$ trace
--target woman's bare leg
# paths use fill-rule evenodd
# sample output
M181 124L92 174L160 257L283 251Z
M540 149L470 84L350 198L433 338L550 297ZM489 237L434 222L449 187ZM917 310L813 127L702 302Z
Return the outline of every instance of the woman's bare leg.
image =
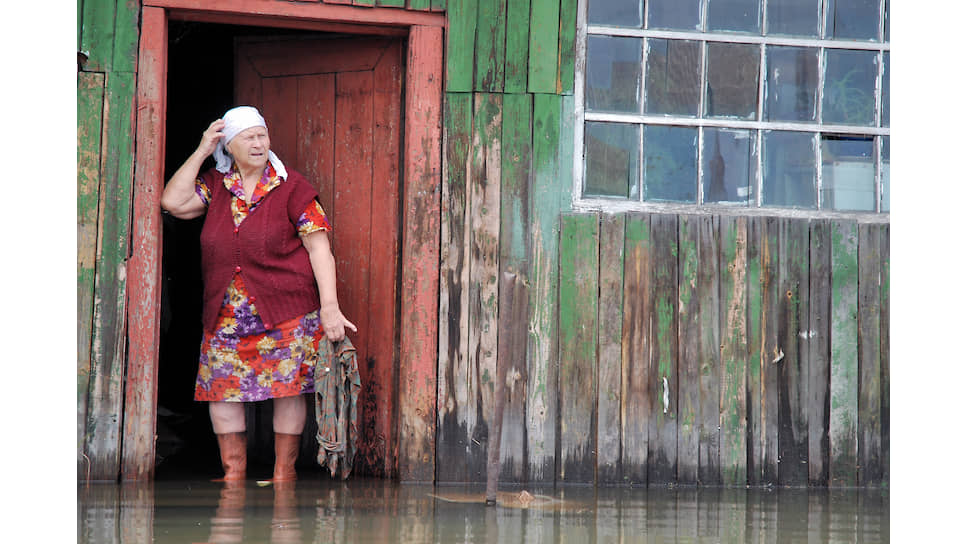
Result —
M296 396L277 398L273 399L273 428L274 432L287 434L298 435L302 433L306 420L306 401L304 395L296 395Z
M218 401L209 403L209 410L214 432L216 434L222 434L242 432L246 431L244 405L240 402L230 402Z

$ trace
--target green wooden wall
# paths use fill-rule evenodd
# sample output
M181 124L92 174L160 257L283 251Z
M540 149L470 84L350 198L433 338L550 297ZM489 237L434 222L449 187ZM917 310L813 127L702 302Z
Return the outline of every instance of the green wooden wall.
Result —
M888 269L889 225L842 220L710 215L572 213L575 0L449 0L447 37L438 386L437 479L441 482L484 482L495 402L504 403L500 428L502 482L565 482L606 484L881 485L888 483L889 403ZM493 398L498 379L507 385L504 398Z
M134 164L134 115L138 26L140 2L129 0L85 0L78 3L77 136L78 140L77 233L78 261L77 313L78 395L77 429L79 478L116 479L121 448L121 416L125 363L125 265L129 252L131 198Z
M505 403L501 436L502 481L529 482L827 485L884 485L889 479L889 226L842 220L700 215L572 213L575 0L412 0L408 9L447 9L442 196L436 476L439 482L484 482L489 423L496 401ZM85 0L78 2L78 48L86 57L78 71L78 478L115 479L118 473L126 339L124 269L129 250L139 1ZM507 397L493 399L497 379L505 381Z

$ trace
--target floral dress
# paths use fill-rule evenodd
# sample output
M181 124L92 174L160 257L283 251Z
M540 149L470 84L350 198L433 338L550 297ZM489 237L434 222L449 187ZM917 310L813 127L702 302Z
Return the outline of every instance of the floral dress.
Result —
M194 397L196 401L236 401L247 402L314 393L314 369L319 343L323 334L318 310L266 328L240 274L236 273L225 293L214 331L204 330ZM269 192L283 181L269 164L251 197L251 202L246 202L240 174L235 168L222 179L225 185L233 195L231 206L234 223L237 227ZM300 237L314 232L332 230L319 202L314 200L302 214L296 225ZM199 178L196 182L196 193L208 205L211 200L212 190Z

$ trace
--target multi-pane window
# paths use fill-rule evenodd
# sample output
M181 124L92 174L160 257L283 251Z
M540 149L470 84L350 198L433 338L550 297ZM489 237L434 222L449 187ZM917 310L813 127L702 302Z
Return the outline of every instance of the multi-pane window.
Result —
M579 17L576 145L581 206L612 208L619 202L670 203L692 206L730 206L864 212L889 212L889 144L890 64L888 0L579 0Z

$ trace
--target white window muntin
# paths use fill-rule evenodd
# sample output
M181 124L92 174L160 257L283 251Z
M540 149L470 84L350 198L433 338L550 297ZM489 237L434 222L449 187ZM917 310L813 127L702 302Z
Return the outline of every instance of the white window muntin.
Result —
M600 210L617 212L639 210L698 211L720 208L744 211L751 214L836 215L880 214L882 203L882 138L890 135L889 127L881 127L882 113L882 81L884 74L884 53L890 51L890 43L884 40L886 0L880 2L879 41L845 40L765 35L767 0L761 0L761 16L764 26L762 35L620 27L587 24L588 0L578 0L576 52L574 185L573 190L573 208L582 211ZM585 67L588 35L642 38L642 54L640 62L643 70L640 92L643 97L646 91L645 71L649 38L693 41L700 43L699 115L691 116L641 113L646 101L641 98L639 114L585 111ZM642 131L645 126L656 125L691 127L697 129L697 158L696 203L653 202L644 200L643 171L638 174L637 186L632 198L584 197L585 168L584 137L586 121L633 124L638 126L638 168L644 168ZM775 207L764 208L762 204L763 182L762 137L765 130L778 130L813 133L816 159L816 209ZM823 190L822 181L821 139L823 135L872 136L875 191L874 212L835 212L824 210L820 194ZM707 78L707 52L709 43L728 43L758 45L760 54L756 121L718 117L704 119ZM818 73L816 122L763 121L766 83L766 50L768 46L812 47L818 50ZM703 132L706 127L751 130L754 136L752 153L756 167L753 204L705 203L703 197ZM877 72L874 91L874 126L832 124L823 122L823 100L826 50L876 51ZM821 14L819 36L826 35L827 0L820 4ZM702 4L701 27L706 28L706 1ZM647 18L648 0L643 0L643 17Z

